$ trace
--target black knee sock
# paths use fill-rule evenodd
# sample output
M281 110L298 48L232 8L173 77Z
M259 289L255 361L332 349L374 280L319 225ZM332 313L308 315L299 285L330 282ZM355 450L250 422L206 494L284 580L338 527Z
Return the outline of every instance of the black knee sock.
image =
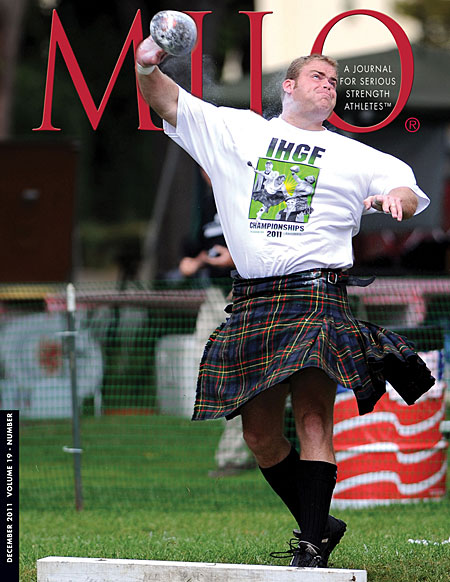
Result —
M278 495L288 508L299 525L300 523L300 504L298 484L297 482L300 462L298 453L293 446L287 457L280 462L273 466L268 468L259 468L262 474L272 488Z
M332 495L336 481L337 468L335 464L318 461L301 461L296 450L293 446L287 457L277 464L268 468L259 468L262 474L272 488L278 495L287 507L295 519L302 533L302 539L309 541L315 545L320 545L327 521L334 519L328 513Z
M319 547L320 545L327 522L333 491L336 483L337 473L337 466L331 463L320 461L299 460L298 488L298 494L301 501L300 506L299 523L301 531L301 538Z

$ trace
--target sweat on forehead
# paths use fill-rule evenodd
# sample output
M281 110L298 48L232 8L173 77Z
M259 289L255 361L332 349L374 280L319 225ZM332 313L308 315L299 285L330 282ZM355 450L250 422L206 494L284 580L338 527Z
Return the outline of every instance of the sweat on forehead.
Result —
M285 79L296 79L300 73L301 69L307 64L313 61L321 61L326 63L331 66L335 69L337 75L338 69L338 62L334 59L330 57L320 54L310 54L312 55L304 56L300 57L292 61L288 68L286 72Z

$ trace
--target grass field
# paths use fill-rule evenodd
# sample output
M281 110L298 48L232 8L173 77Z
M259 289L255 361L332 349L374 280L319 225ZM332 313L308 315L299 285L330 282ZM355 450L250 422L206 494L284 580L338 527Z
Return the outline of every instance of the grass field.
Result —
M21 425L21 454L20 582L36 581L36 560L48 555L265 564L274 563L268 554L272 551L287 549L287 542L296 524L256 470L237 477L212 480L206 474L214 465L214 449L223 428L220 422L192 423L188 420L157 416L105 416L98 419L83 418L82 425L84 510L78 513L74 510L72 457L62 452L62 446L71 444L71 426L69 422L27 421ZM356 510L335 510L334 514L348 522L348 531L329 561L334 567L367 569L369 582L448 582L450 569L450 543L441 543L450 537L450 495L445 500ZM428 540L428 544L410 543L411 540Z

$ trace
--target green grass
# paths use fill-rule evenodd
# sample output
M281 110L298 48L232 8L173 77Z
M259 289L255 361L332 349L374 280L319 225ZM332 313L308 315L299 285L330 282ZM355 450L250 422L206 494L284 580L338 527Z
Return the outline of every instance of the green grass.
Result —
M273 563L268 552L285 548L287 536L294 524L281 507L270 511L259 509L233 511L230 504L230 510L215 511L211 506L200 512L176 509L169 512L147 506L125 510L119 508L83 511L78 514L71 510L40 512L32 509L21 513L21 582L35 581L35 561L48 555L69 556L265 564ZM370 582L447 582L450 565L450 545L418 545L407 542L411 538L440 542L448 536L449 502L389 508L337 512L348 523L349 531L330 559L334 567L367 569Z
M274 563L269 555L270 551L287 549L287 542L296 524L256 470L241 476L215 480L207 478L207 471L214 466L214 450L221 433L221 423L192 423L187 420L156 416L140 417L113 417L83 419L83 474L84 510L78 513L74 510L72 459L61 447L71 443L71 428L68 422L26 422L21 429L21 455L20 582L36 581L36 560L49 555L70 556L265 564ZM439 543L449 538L450 495L445 500L356 510L337 510L333 513L348 522L348 532L330 559L334 567L367 569L369 582L447 582L450 569L450 544ZM437 544L411 544L408 539L428 540Z

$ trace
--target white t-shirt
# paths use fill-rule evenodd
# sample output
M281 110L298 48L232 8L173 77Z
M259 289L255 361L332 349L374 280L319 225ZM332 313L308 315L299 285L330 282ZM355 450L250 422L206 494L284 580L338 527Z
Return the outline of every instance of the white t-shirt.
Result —
M190 154L210 177L225 238L239 274L245 278L278 276L314 268L349 268L353 261L351 238L359 231L361 217L364 212L363 200L370 195L382 195L397 187L409 187L418 195L419 202L416 214L428 207L429 199L418 187L411 168L400 160L351 139L329 131L312 131L300 129L278 118L267 120L252 111L217 106L199 99L180 88L179 93L176 128L164 121L164 132ZM264 188L265 176L254 170L277 176Z

